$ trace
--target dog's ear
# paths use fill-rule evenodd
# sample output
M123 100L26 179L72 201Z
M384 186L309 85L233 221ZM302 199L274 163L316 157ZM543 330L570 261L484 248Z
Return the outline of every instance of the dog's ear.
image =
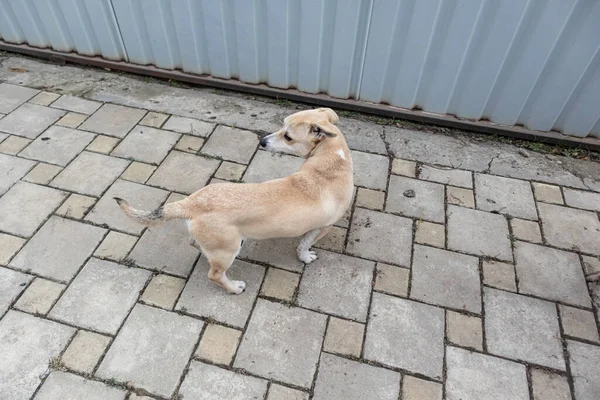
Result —
M324 122L320 123L316 123L311 126L311 132L315 135L317 139L321 140L327 138L331 138L337 136L340 132L338 128L334 125L328 122Z
M328 108L319 108L318 111L326 114L329 122L333 124L337 123L339 121L339 117L338 116L332 109Z

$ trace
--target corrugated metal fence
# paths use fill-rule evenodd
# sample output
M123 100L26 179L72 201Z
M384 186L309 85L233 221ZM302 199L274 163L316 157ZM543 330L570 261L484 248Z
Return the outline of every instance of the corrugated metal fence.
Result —
M600 136L600 0L187 0L0 0L0 39L10 43L25 43L33 46L142 64L252 83L264 83L276 88L296 88L307 93L325 93L337 98L349 98L477 120L509 125L521 124L531 129L546 131L553 130L576 136Z

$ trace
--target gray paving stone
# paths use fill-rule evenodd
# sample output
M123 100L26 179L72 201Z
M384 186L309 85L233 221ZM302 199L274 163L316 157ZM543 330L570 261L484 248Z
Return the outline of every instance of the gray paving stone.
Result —
M233 280L242 280L246 282L246 289L241 295L231 295L208 279L209 266L205 257L201 257L196 265L180 298L176 305L175 309L203 317L212 318L217 321L237 327L243 328L251 312L254 301L259 291L265 271L264 267L236 260L227 272L228 277Z
M242 333L241 331L215 324L209 324L203 333L202 338L195 354L198 358L207 360L213 363L225 365L230 365L237 349Z
M417 229L415 233L415 243L426 244L432 246L443 248L445 247L445 226L441 224L432 223L425 221L417 221Z
M482 319L448 310L446 313L446 329L448 341L455 344L463 347L467 347L483 351L482 342L483 344L483 334Z
M4 83L0 83L0 113L8 114L19 106L39 93L39 90L32 89L25 87Z
M146 112L143 110L111 104L105 104L80 126L80 129L122 138L142 119Z
M5 154L16 155L22 151L25 147L31 143L31 139L29 139L13 135L11 135L0 144L0 152Z
M137 237L112 231L111 230L94 253L95 256L99 258L104 258L115 261L119 261L125 258L137 241Z
M49 164L39 163L22 179L28 182L37 184L44 185L48 184L63 168Z
M50 108L29 103L26 103L19 107L19 108L0 120L0 131L32 139L36 137L66 113L64 111Z
M564 335L568 335L574 337L598 343L600 340L598 333L598 328L592 311L587 311L572 307L561 305L559 305L562 326Z
M406 218L364 209L356 208L354 214L349 236L347 248L347 253L361 257L387 263L409 266L412 240L412 220Z
M411 161L400 159L394 158L392 164L391 170L392 174L400 175L409 177L414 178L416 177L416 169L417 165L415 161Z
M199 252L195 247L189 245L189 234L186 226L184 222L180 220L173 220L160 226L148 228L130 254L129 257L139 265L143 267L173 274L184 277L188 276L198 256Z
M267 381L247 375L238 374L231 371L214 366L195 361L192 361L188 372L180 388L179 393L186 399L217 399L240 400L263 400L267 390Z
M14 306L16 309L34 314L37 313L45 315L49 311L51 307L58 298L66 286L62 284L40 278L36 278L19 299Z
M413 377L409 375L403 375L401 400L442 400L443 387L441 383L433 382L431 381Z
M387 178L389 167L389 161L388 157L367 153L355 151L351 151L354 173L354 183L355 185L372 189L385 190L387 185Z
M52 103L52 108L57 108L88 115L92 114L99 109L102 104L98 102L77 97L68 95L63 95L57 100Z
M521 360L565 371L565 365L560 337L556 307L553 303L512 293L484 287L485 323L486 340L489 353L517 360Z
M160 396L171 397L177 386L197 342L204 323L195 319L147 306L138 304L132 311L102 362L96 373L99 377L106 379L114 378L119 381L126 382Z
M461 251L478 256L488 256L512 262L512 255L511 244L509 238L508 223L504 217L496 214L449 205L447 210L448 212L448 249Z
M446 399L451 400L498 400L502 399L521 400L529 400L529 395L526 369L524 365L506 360L449 346L447 350L447 366Z
M60 97L60 95L55 93L42 91L38 94L29 100L30 103L46 106L50 105L51 103Z
M60 281L66 283L70 281L102 240L106 232L104 229L66 219L53 216L41 228L10 263L11 267Z
M93 205L95 204L97 199L93 197L84 196L73 193L68 198L55 212L56 215L78 219L82 219Z
M110 337L102 335L92 332L83 330L79 330L67 349L62 355L61 360L68 368L77 371L87 374L91 374L104 354L106 349L111 341Z
M574 341L567 339L567 349L569 353L571 373L573 377L575 396L577 400L597 399L600 392L600 382L598 378L600 375L600 347Z
M67 193L43 186L36 185L24 182L19 182L12 187L5 195L0 198L0 230L17 235L28 237L32 235L43 222L60 204L66 198Z
M516 217L533 220L538 220L532 190L529 182L525 181L484 174L475 174L475 188L477 208L486 211L497 211L501 214L507 214Z
M100 154L88 152L84 151L59 174L51 183L52 186L86 195L98 196L102 194L126 168L129 162L125 160Z
M387 152L385 144L382 138L383 136L383 126L377 125L351 118L342 118L337 124L338 127L342 132L347 142L349 148L353 150L364 151L386 155L387 155Z
M167 275L161 274L153 277L151 281L146 288L140 300L147 304L170 310L172 309L181 292L186 284L186 280Z
M533 400L571 400L572 398L568 380L566 377L544 370L533 368L531 371L532 388Z
M127 268L117 264L92 258L86 264L61 297L50 313L51 317L71 324L80 327L103 333L114 335L134 304L150 275L148 271L135 268Z
M14 400L28 400L41 382L41 378L48 369L49 360L58 356L67 345L70 339L75 333L75 329L58 323L38 318L18 311L10 310L0 321L0 354L4 355L0 359L0 392L4 398Z
M373 294L364 350L364 358L393 367L400 368L438 380L442 380L442 371L444 352L444 309L378 293Z
M400 389L400 373L376 367L328 354L322 353L313 399L321 399L325 400L334 399L361 400L397 400Z
M171 116L162 128L165 129L181 133L188 134L195 136L208 137L215 127L215 124L209 123L202 121L190 118L174 116Z
M65 166L72 160L94 139L95 135L88 132L79 131L63 127L52 126L20 153L19 156L62 166Z
M107 224L109 227L129 233L139 235L145 227L137 223L126 216L118 206L113 198L118 197L125 199L135 208L147 210L153 210L162 204L168 195L168 192L158 189L131 182L121 180L117 180L112 186L96 204L86 217L86 220L99 224Z
M34 277L6 268L0 267L0 319L8 309L14 300L25 290L27 285Z
M224 126L218 126L212 134L202 149L202 153L212 156L218 157L227 160L245 164L248 164L258 145L258 138L256 134L250 131Z
M482 263L483 275L484 284L494 287L515 292L517 292L515 274L515 269L514 265L506 263L489 260Z
M308 389L312 383L318 361L326 325L326 316L303 309L285 306L281 304L259 299L257 303L237 354L234 367L243 368L255 374L269 379L273 379Z
M443 185L435 183L421 181L405 177L393 175L390 179L390 183L387 198L386 211L393 212L408 216L440 223L443 223L445 219L444 200L444 189Z
M464 310L479 314L481 310L480 277L477 258L444 250L415 244L412 267L412 283L410 297L429 303L460 310ZM446 290L451 286L454 290Z
M471 189L473 188L472 174L470 171L425 165L420 166L419 179L460 187Z
M356 357L360 357L364 335L365 325L359 323L341 319L339 318L331 317L328 324L326 336L323 345L323 350L331 352Z
M0 265L7 265L9 261L20 249L24 244L26 240L18 237L2 233L0 233Z
M534 192L534 195L537 201L549 203L560 204L560 205L564 204L563 197L561 190L559 186L550 185L542 183L534 182L532 184Z
M524 242L516 242L515 247L516 270L519 283L519 292L525 293L548 299L586 307L592 307L581 265L578 255L576 254Z
M86 116L87 115L70 112L65 115L58 121L57 120L56 125L62 126L70 128L76 128L88 117Z
M319 251L319 258L315 261L304 271L298 293L298 304L304 307L362 322L366 322L370 298L375 263L364 260L325 251Z
M283 238L281 239L275 239L256 241L246 240L239 255L239 258L251 261L258 261L279 268L295 272L302 272L304 268L304 264L298 259L296 249L300 242L301 238Z
M154 112L150 112L140 121L140 125L148 126L158 128L160 128L167 119L169 117L168 115Z
M542 239L539 224L537 221L533 221L525 220L517 218L511 218L510 223L512 230L512 234L518 239L535 243L542 243Z
M260 294L264 296L270 297L285 301L292 301L294 295L299 283L300 278L299 274L294 273L276 268L269 268L265 279L261 288Z
M191 194L206 185L210 178L219 166L219 161L177 151L172 151L170 153L150 179L148 184L164 188L181 193Z
M256 154L246 171L243 177L243 181L249 183L258 183L273 179L276 179L288 176L300 170L305 159L284 154L273 153L265 151L259 150Z
M564 193L565 201L568 206L578 208L600 212L600 193L596 193L576 190L565 188Z
M128 392L124 390L112 387L100 382L85 379L76 375L60 371L53 371L48 377L40 389L35 398L37 400L54 400L58 399L63 400L124 400Z
M410 277L410 270L407 268L398 267L380 263L377 263L377 274L374 289L402 297L407 297Z
M356 198L356 206L376 210L382 210L384 205L385 199L385 192L362 188L358 188Z
M540 203L538 206L544 236L548 244L569 250L580 251L600 255L600 222L597 215L593 212L580 210L554 205Z
M462 188L458 188L447 185L446 192L447 203L461 206L471 208L475 208L474 194L473 190L466 189Z
M111 155L127 158L132 158L138 161L153 164L160 164L179 139L181 135L167 131L138 125L126 136L112 152Z
M29 170L35 165L35 162L12 156L3 154L0 153L0 171L4 171L0 175L0 196L4 194L13 184L26 175Z
M304 392L284 386L272 383L269 389L267 400L309 400L309 393Z

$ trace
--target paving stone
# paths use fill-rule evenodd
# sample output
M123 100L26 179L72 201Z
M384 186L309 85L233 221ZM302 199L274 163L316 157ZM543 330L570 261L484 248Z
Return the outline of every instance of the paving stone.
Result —
M484 284L497 288L515 292L517 292L515 276L515 267L511 264L501 262L491 261L483 261L483 274Z
M572 400L571 393L568 381L566 377L544 370L533 368L531 371L532 388L533 400Z
M449 346L446 352L447 375L446 386L446 400L465 400L469 399L486 400L498 399L529 400L529 395L526 369L524 365L506 360Z
M358 188L356 199L356 206L376 210L382 210L384 205L385 199L385 193L383 192L362 188Z
M94 204L96 201L96 199L91 197L75 194L71 194L69 197L61 206L56 212L57 215L78 219L81 219Z
M441 224L437 224L424 221L417 221L417 230L415 234L415 242L443 248L445 247L445 226Z
M202 150L202 153L227 160L245 164L248 164L254 153L258 144L258 139L257 135L250 131L224 126L218 126L212 134Z
M189 234L186 225L180 220L174 220L156 227L152 227L148 228L133 249L129 256L134 261L139 265L146 268L169 273L186 278L189 274L199 254L199 250L189 244Z
M580 251L600 255L600 222L596 214L592 212L574 209L555 205L543 204L539 204L538 207L540 214L544 236L549 244L558 247L570 250Z
M323 346L325 351L356 357L360 357L362 346L365 326L362 324L333 317L331 317L327 328L327 332Z
M400 368L438 380L442 380L442 371L444 352L444 309L378 293L373 293L370 316L367 327L366 340L364 350L364 358L393 367Z
M483 342L482 325L482 321L480 318L474 317L448 310L446 314L447 334L449 341L457 345L464 347L468 347L483 351L482 342Z
M148 396L146 396L138 395L134 393L130 393L128 400L154 400L156 399Z
M441 384L413 377L409 375L405 375L403 378L402 389L402 400L442 400L442 395L443 389Z
M309 394L301 391L283 386L277 384L271 383L267 400L309 400Z
M45 106L47 106L60 97L60 95L55 93L42 91L29 100L29 102L35 104Z
M543 183L533 182L532 184L536 200L539 201L549 203L560 204L560 205L564 204L563 198L560 187Z
M33 273L63 282L69 282L74 276L104 237L106 230L104 229L58 217L52 216L42 227L11 262L11 267Z
M247 260L261 262L279 268L294 272L302 272L304 268L304 264L298 258L296 248L300 242L300 238L284 238L277 239L254 241L249 240L245 241L241 251L240 250L239 258Z
M326 317L321 314L298 308L290 308L280 304L259 299L257 303L239 348L234 364L235 368L243 368L257 375L305 388L310 388L315 373L326 325Z
M0 171L4 171L0 176L0 196L4 194L12 185L28 173L28 172L35 164L35 162L3 154L0 153Z
M123 382L130 382L133 386L142 388L153 394L165 397L171 397L177 386L200 335L204 322L148 306L137 304L132 311L102 362L95 375L105 379L113 378Z
M511 244L509 238L508 223L504 217L496 214L450 205L448 207L448 248L452 250L456 250L479 256L487 256L506 261L512 261L512 255Z
M588 277L591 275L596 275L600 276L600 258L593 257L587 256L582 256L582 258L585 276ZM1 257L0 257L0 263L1 261ZM0 242L1 244L1 240L0 238Z
M383 262L409 266L412 240L412 221L406 218L358 208L356 208L354 214L353 220L348 241L347 252L350 254L365 258Z
M298 274L275 268L269 268L264 282L262 286L260 294L264 296L275 298L286 301L291 301L298 285L300 278Z
M121 176L121 178L127 180L144 184L156 169L157 167L151 165L138 162L132 162L129 166Z
M397 400L400 389L400 373L376 367L328 354L322 354L321 361L315 387L314 399L335 399L364 400L368 399L377 400Z
M75 333L75 329L61 324L32 316L18 311L10 310L0 321L0 354L4 355L0 359L0 392L6 399L17 400L28 400L41 382L41 378L48 369L49 361L60 354Z
M123 138L139 121L145 115L146 111L138 109L110 104L105 104L82 124L80 128L89 131Z
M204 186L219 166L219 161L177 151L172 151L162 163L158 169L150 179L148 183L157 186L173 191L190 194L198 190Z
M32 139L36 137L66 113L63 111L28 103L22 105L17 109L0 120L0 131Z
M31 143L31 139L24 138L17 136L10 136L0 144L0 152L12 155L16 155L28 145Z
M181 135L168 131L142 126L136 126L119 144L112 152L111 155L129 158L139 161L152 164L160 164L179 139Z
M246 288L244 293L235 296L227 293L224 289L210 281L208 277L209 266L205 257L201 257L196 265L180 298L174 309L203 317L212 318L222 323L236 327L243 328L252 310L253 305L263 279L264 267L236 260L227 272L229 278L233 280L242 280L246 282Z
M444 189L443 185L397 176L391 176L387 198L386 211L391 212L399 213L405 216L418 218L440 223L443 223L445 219L444 200Z
M598 330L594 316L592 312L562 305L559 305L560 312L564 334L578 338L596 342L600 341Z
M529 182L520 180L484 174L475 174L475 185L477 208L486 211L496 211L502 214L507 214L516 217L533 220L538 220L532 190Z
M345 241L347 234L347 229L342 228L335 226L333 226L328 234L317 242L314 247L322 249L330 250L338 252L343 252L345 247Z
M52 104L52 107L61 109L82 114L91 115L99 109L102 104L98 102L77 97L68 95L63 95L57 100Z
M351 155L354 169L354 184L358 186L374 189L385 190L387 185L387 180L389 165L389 157L356 151L351 151Z
M50 188L36 185L24 182L19 182L12 187L5 195L0 198L0 229L5 232L27 237L31 236L44 221L59 205L66 197L66 193Z
M351 118L343 118L336 124L343 133L348 145L350 149L387 155L387 150L384 142L382 138L383 134L383 126L377 125Z
M230 365L235 354L242 332L234 329L214 324L209 324L204 332L195 356L201 359L207 360L213 363L226 365Z
M76 128L84 122L87 118L86 114L81 114L70 112L65 115L58 121L57 120L56 125L62 126L70 128Z
M397 267L380 263L377 263L377 274L374 289L402 297L407 297L408 291L408 286L410 274L410 270L409 269Z
M15 305L15 308L25 312L37 314L46 314L54 303L58 298L66 286L62 284L39 278L36 278L19 299Z
M83 330L79 330L77 334L61 358L67 368L86 374L91 374L103 355L111 340L109 337L92 332Z
M126 199L131 205L139 209L148 210L153 210L162 204L169 192L131 182L121 180L117 180L112 186L96 204L85 219L98 224L106 224L111 228L123 231L132 234L139 235L145 227L137 223L126 216L118 206L113 198L118 197Z
M311 263L310 267L305 269L299 288L297 302L304 307L358 321L365 322L367 317L375 263L331 252L321 251L317 260Z
M185 285L185 280L167 275L162 274L154 276L141 297L141 300L148 304L163 308L170 310L173 308L178 297Z
M416 161L411 161L394 158L392 164L392 173L397 175L401 175L414 178L416 175Z
M576 190L565 188L564 193L565 201L568 206L578 208L600 212L600 193L596 193Z
M477 314L481 313L481 303L480 280L477 258L440 249L415 244L412 267L412 281L410 297L430 303L456 309L469 311ZM447 290L448 286L455 290Z
M516 270L519 283L519 289L521 293L531 294L548 299L586 307L591 307L590 298L586 289L586 285L579 258L576 254L524 242L516 242L515 247Z
M221 165L216 172L215 175L216 178L227 180L241 180L244 173L246 169L246 166L238 164L225 161Z
M471 189L473 188L472 173L469 171L440 167L435 167L427 165L421 165L419 171L419 179L455 186Z
M63 127L52 126L29 145L26 149L21 152L20 156L62 166L66 166L93 140L95 135L91 133Z
M258 400L263 400L267 390L267 381L247 375L238 374L231 371L214 366L195 361L192 361L188 372L180 388L179 393L186 399L200 399L204 398L209 399L245 400L249 399Z
M174 116L171 116L167 122L163 127L163 129L171 130L177 132L186 134L190 134L196 136L204 137L208 137L214 129L215 125L210 123L205 122L190 118Z
M149 112L140 122L139 124L141 125L148 126L156 128L160 128L165 121L168 117L168 115L160 113L153 112Z
M512 218L510 222L512 229L513 234L517 239L535 243L542 243L541 233L538 222L534 221L530 221L516 218Z
M0 112L7 114L11 112L19 106L39 93L39 90L36 90L25 87L4 83L0 83Z
M87 195L98 196L102 194L124 170L129 162L125 160L117 158L89 152L82 152L79 156L64 169L52 182L52 186L67 190L76 192Z
M446 191L446 200L448 204L451 204L471 208L475 208L475 206L473 190L455 187L451 186L447 186Z
M106 154L110 153L120 140L118 139L107 136L102 135L98 135L94 140L87 148L87 150L100 153Z
M0 233L0 265L7 265L12 256L14 256L20 249L26 241L26 240L18 237L2 233Z
M44 185L49 183L63 168L50 164L38 163L22 180L32 183Z
M574 384L575 399L593 399L597 398L600 391L600 382L597 377L600 376L600 347L574 341L567 340L567 348L570 358L570 366Z
M284 154L273 153L265 151L259 150L248 167L243 177L243 181L249 183L259 183L288 176L298 171L304 162L304 159Z
M82 399L91 400L125 400L127 393L125 390L109 386L101 382L88 380L76 375L59 371L53 371L48 377L37 394L35 398L41 400L53 400L57 399L66 400L78 400Z
M0 319L8 309L12 303L25 289L27 285L34 277L6 268L0 267Z
M92 258L86 264L61 297L50 313L51 317L82 328L94 330L98 332L114 335L132 307L150 275L148 271L135 268L127 268L117 264Z
M486 342L489 353L517 360L521 360L557 369L564 370L565 366L555 305L550 302L484 287L485 321Z
M342 218L335 223L334 222L334 226L336 226L344 228L348 228L350 225L350 221L352 213L352 207L349 207L348 209Z
M183 135L175 147L175 149L191 153L195 153L200 150L206 140L200 138L188 135Z

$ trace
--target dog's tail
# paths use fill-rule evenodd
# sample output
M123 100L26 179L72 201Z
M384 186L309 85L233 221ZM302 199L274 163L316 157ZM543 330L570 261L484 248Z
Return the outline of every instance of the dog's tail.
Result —
M189 214L186 207L187 199L166 204L157 208L152 211L146 211L137 209L133 207L125 200L114 196L114 199L125 214L135 221L143 225L152 226L158 225L173 219L182 219L189 218Z

